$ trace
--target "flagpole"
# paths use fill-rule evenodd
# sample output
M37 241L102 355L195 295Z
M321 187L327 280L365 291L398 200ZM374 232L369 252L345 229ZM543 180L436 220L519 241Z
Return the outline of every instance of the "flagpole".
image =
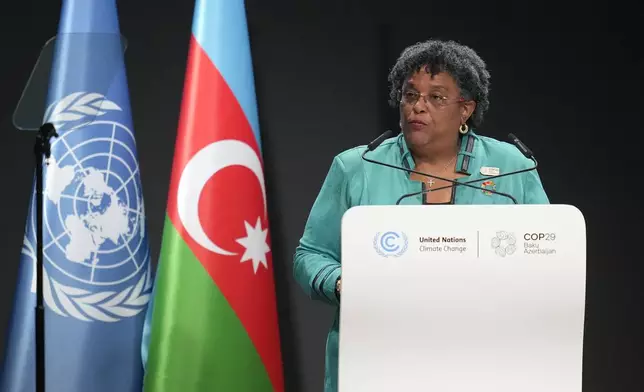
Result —
M45 310L43 300L43 208L43 193L44 189L43 182L43 159L46 165L51 153L50 138L59 136L57 135L54 125L47 123L40 127L34 148L36 167L36 276L36 297L35 320L35 349L36 353L35 368L36 392L45 392Z

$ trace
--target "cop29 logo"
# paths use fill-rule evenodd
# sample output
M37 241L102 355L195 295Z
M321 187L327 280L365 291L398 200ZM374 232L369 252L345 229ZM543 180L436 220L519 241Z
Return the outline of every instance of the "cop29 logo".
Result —
M503 257L511 255L515 253L516 249L516 239L514 233L503 231L498 231L491 241L491 245L497 255Z
M408 247L408 238L404 232L388 231L383 233L377 232L373 239L373 246L377 254L383 257L399 257L407 251Z

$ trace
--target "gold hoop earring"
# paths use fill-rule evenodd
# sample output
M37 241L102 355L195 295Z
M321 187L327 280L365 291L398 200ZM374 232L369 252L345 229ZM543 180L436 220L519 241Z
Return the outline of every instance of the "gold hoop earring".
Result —
M462 134L464 134L468 133L469 129L468 125L466 124L462 124L459 128L459 132Z

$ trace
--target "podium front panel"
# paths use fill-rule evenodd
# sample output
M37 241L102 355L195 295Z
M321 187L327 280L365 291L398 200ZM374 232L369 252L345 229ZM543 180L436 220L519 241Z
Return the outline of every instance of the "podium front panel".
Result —
M364 206L351 208L342 220L342 284L339 351L339 392L411 391L453 392L581 392L586 270L586 230L583 215L574 207L565 205L449 206Z

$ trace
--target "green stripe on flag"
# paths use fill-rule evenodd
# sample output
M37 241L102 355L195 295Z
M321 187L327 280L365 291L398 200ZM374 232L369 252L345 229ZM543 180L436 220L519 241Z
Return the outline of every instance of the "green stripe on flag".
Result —
M210 391L261 392L273 390L265 368L253 344L237 316L215 283L178 233L170 220L166 217L156 289L150 344L144 392L201 392Z

